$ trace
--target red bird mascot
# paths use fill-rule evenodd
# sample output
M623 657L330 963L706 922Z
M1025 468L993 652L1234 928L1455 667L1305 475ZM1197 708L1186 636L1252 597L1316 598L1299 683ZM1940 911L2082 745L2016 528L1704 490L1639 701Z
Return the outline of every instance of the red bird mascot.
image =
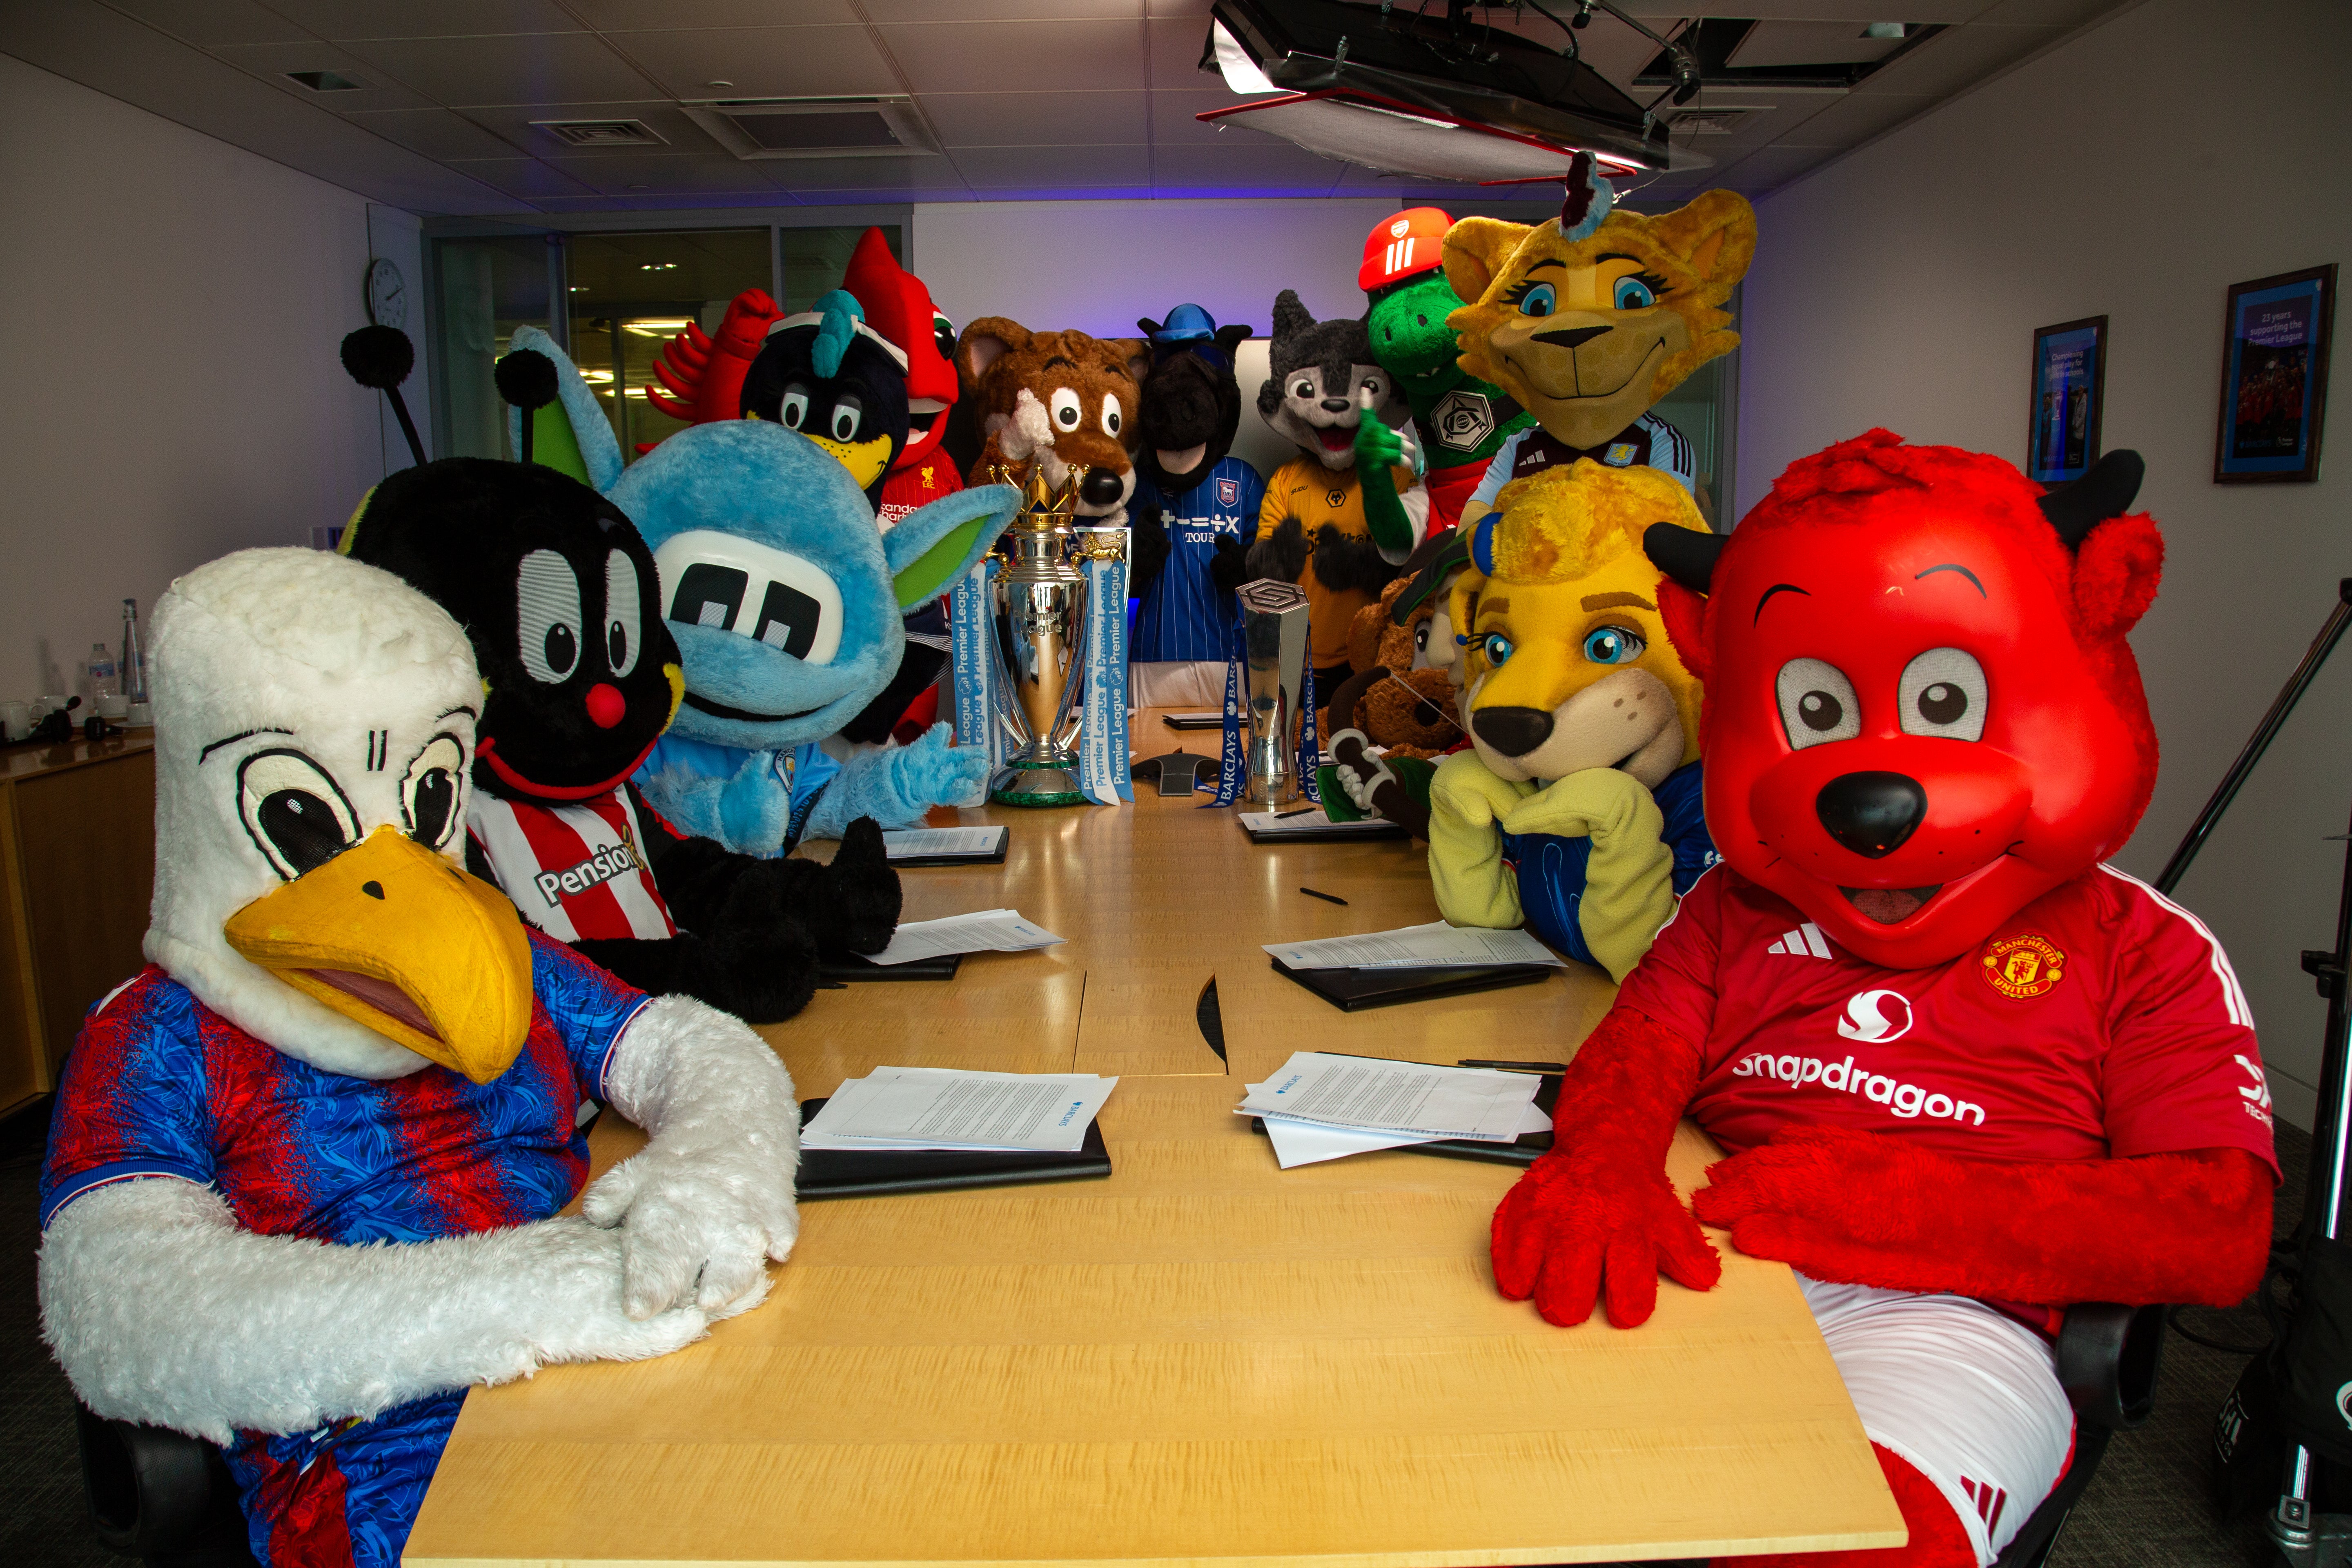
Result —
M935 305L924 283L899 266L881 228L870 226L860 238L844 276L843 288L857 300L872 328L908 355L907 388L910 423L908 438L885 479L879 505L879 518L886 530L914 509L962 488L955 465L940 448L948 423L947 413L959 396L959 380L952 360L957 331Z
M1743 1559L1740 1563L1961 1568L1990 1563L2066 1468L2074 1428L2048 1338L2069 1302L2234 1304L2255 1286L2265 1260L2274 1172L2269 1106L2248 1006L2224 954L2202 923L2101 859L2130 834L2151 794L2158 753L2127 632L2155 596L2163 545L2148 517L2123 514L2138 485L2137 457L2116 452L2070 488L2044 496L2005 461L1874 432L1794 464L1729 537L1652 529L1667 627L1685 663L1705 680L1706 813L1725 860L1696 883L1574 1061L1559 1104L1557 1143L1499 1205L1491 1240L1498 1286L1562 1326L1584 1322L1598 1300L1620 1328L1649 1318L1661 1273L1696 1290L1716 1283L1721 1263L1664 1173L1669 1137L1687 1113L1727 1149L1693 1207L1744 1252L1793 1265L1909 1527L1903 1549Z

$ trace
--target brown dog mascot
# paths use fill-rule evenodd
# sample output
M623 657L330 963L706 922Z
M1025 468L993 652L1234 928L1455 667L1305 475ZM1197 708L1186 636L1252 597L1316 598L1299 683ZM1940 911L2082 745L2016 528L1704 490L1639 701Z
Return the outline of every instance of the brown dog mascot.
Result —
M986 441L967 476L969 484L985 483L997 464L1018 468L1039 461L1047 483L1058 489L1075 467L1085 467L1076 510L1081 515L1114 523L1122 517L1136 479L1130 447L1135 439L1139 379L1149 365L1149 347L1140 338L1098 340L1076 331L1033 332L1006 318L982 317L965 327L954 355L964 398L974 405Z

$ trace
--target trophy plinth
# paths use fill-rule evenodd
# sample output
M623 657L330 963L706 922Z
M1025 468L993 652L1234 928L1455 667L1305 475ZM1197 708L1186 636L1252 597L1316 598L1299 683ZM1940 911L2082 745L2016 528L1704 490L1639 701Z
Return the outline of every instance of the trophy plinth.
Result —
M1086 804L1076 778L1079 759L1074 746L1079 726L1069 700L1084 658L1087 581L1068 561L1079 487L1087 470L1075 464L1058 491L1045 484L1040 465L1032 465L1024 483L1024 507L1004 536L1011 558L993 581L998 642L1011 706L999 715L1016 748L992 784L992 798L1001 804L1045 806ZM1001 468L993 478L1011 483L1010 474Z
M1308 616L1308 596L1294 584L1261 580L1244 584L1237 592L1241 608L1244 653L1245 762L1248 801L1273 807L1297 799L1300 785L1293 760L1299 743L1300 701L1306 669Z

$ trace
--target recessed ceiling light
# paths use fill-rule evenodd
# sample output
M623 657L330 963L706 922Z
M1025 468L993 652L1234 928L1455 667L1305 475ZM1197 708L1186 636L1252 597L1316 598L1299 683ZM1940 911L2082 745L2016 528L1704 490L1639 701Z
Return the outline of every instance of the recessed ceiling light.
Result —
M1901 41L1906 37L1906 24L1899 22L1874 22L1867 24L1861 36L1867 39Z
M361 89L369 85L361 80L331 71L319 70L315 71L293 71L285 73L288 78L313 91L323 92Z
M632 191L646 191L650 189L650 185L646 184L631 184L626 188ZM673 266L676 264L665 264L665 266ZM648 270L654 269L647 267Z
M720 89L731 89L736 85L733 81L721 79L709 80L705 84L707 88Z
M676 269L677 264L673 262L640 264L640 270L651 272ZM635 184L631 189L644 189L648 187Z

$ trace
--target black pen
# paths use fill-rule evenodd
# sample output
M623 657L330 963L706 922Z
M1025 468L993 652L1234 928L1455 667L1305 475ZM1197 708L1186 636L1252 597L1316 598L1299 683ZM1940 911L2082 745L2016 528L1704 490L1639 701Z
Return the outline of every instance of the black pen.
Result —
M1521 1061L1482 1059L1463 1059L1457 1061L1457 1067L1540 1073L1549 1075L1564 1073L1567 1069L1567 1064L1552 1062Z
M1272 814L1271 820L1283 820L1299 816L1310 814L1320 808L1311 805L1290 812Z
M1338 905L1345 907L1349 901L1342 898L1302 886L1298 890L1303 894Z

